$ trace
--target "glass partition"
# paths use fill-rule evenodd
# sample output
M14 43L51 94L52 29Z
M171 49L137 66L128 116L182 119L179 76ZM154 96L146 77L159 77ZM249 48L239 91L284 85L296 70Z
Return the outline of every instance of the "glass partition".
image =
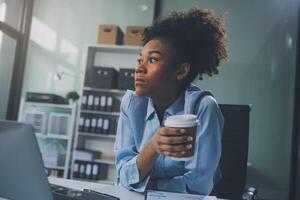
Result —
M21 30L22 16L23 18L24 8L24 0L0 0L0 21L5 23L18 30Z
M6 118L8 103L10 87L11 80L15 57L16 46L17 44L16 40L12 38L5 34L0 30L0 119L4 119Z

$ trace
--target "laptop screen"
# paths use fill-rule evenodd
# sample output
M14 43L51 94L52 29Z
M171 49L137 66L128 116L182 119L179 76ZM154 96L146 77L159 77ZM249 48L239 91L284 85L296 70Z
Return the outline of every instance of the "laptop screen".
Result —
M0 121L0 197L8 199L19 200L51 200L53 199L51 194L42 159L34 132L33 128L29 125L21 123L8 121Z

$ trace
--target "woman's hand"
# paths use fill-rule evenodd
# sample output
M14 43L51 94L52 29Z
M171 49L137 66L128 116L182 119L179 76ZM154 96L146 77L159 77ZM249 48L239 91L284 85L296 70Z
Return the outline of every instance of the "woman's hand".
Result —
M151 146L155 152L167 156L179 157L183 157L185 155L186 151L192 148L191 140L192 142L193 138L190 136L185 135L186 130L181 128L162 127L160 128L159 128L155 135L151 140Z
M168 156L179 157L184 157L187 150L192 148L191 142L194 139L190 136L186 135L186 130L178 128L163 127L158 129L157 133L155 134L145 146L137 158L137 165L139 170L140 180L144 180L144 178L148 175L152 168L157 158L160 154Z

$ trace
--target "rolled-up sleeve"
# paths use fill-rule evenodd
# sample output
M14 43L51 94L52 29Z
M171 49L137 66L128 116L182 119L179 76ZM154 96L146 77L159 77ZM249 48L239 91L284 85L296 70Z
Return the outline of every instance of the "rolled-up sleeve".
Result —
M177 176L167 179L161 179L157 180L157 185L159 190L171 191L175 192L186 193L194 193L198 194L207 195L211 192L214 184L214 175L218 167L219 162L221 155L221 141L223 126L224 122L222 114L216 102L213 97L207 96L202 101L197 113L197 116L199 120L199 126L197 130L197 134L194 158L191 160L185 162L185 173L181 176Z
M137 160L138 152L136 147L132 129L130 121L127 114L130 103L130 99L131 95L128 91L124 96L121 103L121 109L118 123L116 140L114 148L116 155L116 168L119 179L122 186L130 190L133 190L139 192L144 192L148 181L150 176L149 176L142 181L139 178L139 171L137 165Z

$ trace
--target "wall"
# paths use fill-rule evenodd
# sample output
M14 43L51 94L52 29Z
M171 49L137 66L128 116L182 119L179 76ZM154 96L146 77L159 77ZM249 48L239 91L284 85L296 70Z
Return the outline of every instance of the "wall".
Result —
M222 1L214 0L206 1L192 0L188 1L172 0L164 0L162 4L162 14L166 14L172 10L185 10L195 5L204 8L212 8L217 15L227 12L225 20L228 33L228 44L230 52L230 60L221 66L219 75L195 83L201 87L212 91L219 103L238 104L252 104L250 127L249 162L247 185L258 187L260 196L270 199L287 199L289 184L292 127L293 115L294 80L296 56L297 33L299 2L295 0L236 1L232 0Z
M153 17L154 5L154 1L140 0L75 0L36 0L34 6L32 23L26 68L26 72L23 90L23 96L27 91L57 93L64 96L68 92L74 90L79 91L81 86L86 59L87 45L96 45L99 24L116 24L120 26L125 33L126 26L130 25L143 26L151 24ZM56 81L54 78L56 71L60 72L64 71L67 75L63 75L61 81Z

